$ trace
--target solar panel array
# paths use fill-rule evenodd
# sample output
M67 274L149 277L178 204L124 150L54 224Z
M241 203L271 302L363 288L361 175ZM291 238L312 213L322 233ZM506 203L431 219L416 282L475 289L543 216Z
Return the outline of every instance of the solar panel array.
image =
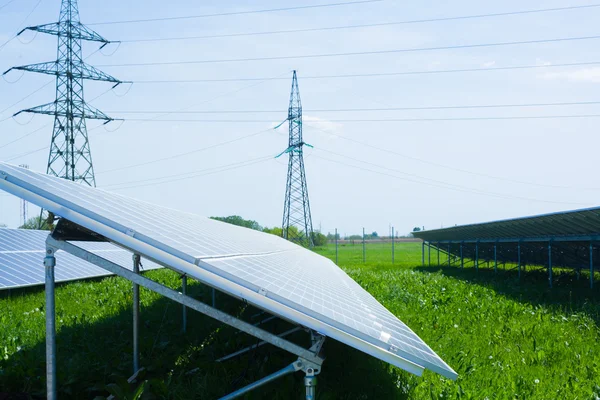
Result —
M40 285L44 284L45 278L45 270L43 264L46 246L45 241L48 235L48 231L0 228L0 290ZM55 272L55 282L64 282L112 275L108 271L60 250L56 255L58 262ZM133 263L131 253L107 242L79 242L81 247L113 262L131 270ZM157 264L143 259L142 263L143 271L162 267Z
M39 174L0 162L0 188L24 197L29 201L48 208L57 215L69 215L72 221L92 230L99 229L98 224L109 229L103 235L118 242L124 234L189 263L197 279L202 280L203 271L208 271L239 286L264 295L274 302L266 302L265 311L275 312L282 309L275 304L283 305L314 319L316 328L327 326L337 328L327 330L336 336L337 329L346 334L333 337L354 347L357 341L347 340L348 334L379 349L384 351L386 360L397 359L399 367L408 361L454 379L457 374L408 327L328 259L276 236L212 220L207 218L146 203L68 181ZM236 296L236 290L228 287L222 289ZM54 203L42 204L46 199Z
M413 232L416 237L429 241L488 239L495 238L520 238L585 235L600 235L600 207L592 208L541 215L459 226L441 229Z

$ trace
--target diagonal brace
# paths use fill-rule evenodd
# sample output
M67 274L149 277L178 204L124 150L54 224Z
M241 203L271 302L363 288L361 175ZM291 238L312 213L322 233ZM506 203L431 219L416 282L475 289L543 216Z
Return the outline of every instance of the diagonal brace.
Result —
M308 361L319 365L323 362L322 358L316 355L310 350L304 348L234 317L226 313L205 304L199 301L167 287L141 275L136 274L131 271L83 249L68 242L57 240L48 235L46 242L47 246L62 250L86 261L98 266L141 286L160 294L170 299L235 328L282 349Z

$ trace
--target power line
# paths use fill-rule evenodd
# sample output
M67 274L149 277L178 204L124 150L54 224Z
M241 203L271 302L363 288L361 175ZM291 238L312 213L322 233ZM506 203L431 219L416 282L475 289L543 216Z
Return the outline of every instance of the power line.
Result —
M37 89L27 95L16 102L0 111L0 115L1 114L13 107L17 105L48 86L53 83L54 83L54 80L51 80Z
M1 6L0 5L0 10L1 10L6 7L12 3L16 1L17 0L9 0L8 2Z
M145 162L115 168L97 173L97 174L101 174L124 170L147 165L159 162L173 159L182 157L204 151L222 146L243 140L253 137L263 133L268 132L274 130L272 128L256 132L227 141L222 142L209 146L165 157Z
M195 178L227 171L244 167L268 161L273 159L273 155L260 157L245 161L233 163L221 166L190 172L180 174L176 174L160 177L142 180L137 180L108 185L103 188L114 188L113 190L130 189L153 185L157 185ZM137 184L135 185L115 188L115 186L119 186L133 184Z
M472 44L415 48L367 51L338 53L331 53L300 55L259 57L230 59L197 60L191 61L169 61L159 62L137 63L111 64L99 65L99 67L125 67L148 66L178 65L218 63L237 62L268 61L290 59L304 59L321 58L340 57L364 55L376 55L413 52L421 52L443 50L452 50L474 48L498 47L520 45L550 43L577 41L600 39L600 35L589 36L561 38L518 41Z
M334 109L305 109L304 112L316 113L325 112L368 112L391 111L428 110L474 109L504 108L539 107L570 106L591 105L599 105L600 101L581 101L577 102L534 103L524 103L485 105L461 105L439 106L400 107L372 108L356 108ZM268 113L281 113L286 110L210 110L188 111L180 111L136 110L134 111L108 111L112 113L129 114L245 114Z
M504 67L475 68L457 69L437 70L407 71L380 73L347 74L327 75L302 76L302 79L316 79L363 78L397 76L410 75L426 75L433 74L456 73L481 72L496 71L549 68L586 66L595 65L600 65L600 61L594 61L590 62L568 63L545 65L508 66ZM153 84L176 83L202 83L225 82L250 81L263 80L287 80L287 78L236 78L214 79L194 79L172 80L136 80L135 84Z
M36 133L50 126L50 124L48 124L41 126L42 127L36 129L13 140L0 146L0 149L4 148L23 139Z
M467 188L456 185L445 184L444 186L433 183L425 182L402 177L384 172L366 168L343 162L316 155L312 156L318 158L334 163L336 163L361 170L379 174L410 182L432 186L456 191L465 192L487 196L508 199L514 199L547 203L574 205L588 205L585 203L564 202L533 198L519 196L507 195L501 193L481 191L476 189ZM386 167L378 166L376 167L397 172L398 171ZM357 161L365 163L365 162L358 160Z
M384 119L330 119L322 122L336 122L340 123L363 122L440 122L463 121L486 121L509 120L533 120L558 119L599 118L600 114L582 114L578 115L554 115L532 116L509 116L487 117L468 117L446 118L406 118ZM269 123L278 122L271 119L265 119L261 120L255 119L182 119L131 118L123 119L129 122L167 122L190 123ZM312 121L312 123L321 123L318 121Z
M20 22L18 26L23 26L38 7L42 0L38 0L37 2L31 10L24 19ZM17 36L16 34L13 36L1 45L0 46L0 51L9 43L14 40Z
M384 0L359 0L361 1L356 1L332 3L289 7L254 10L230 12L208 14L194 15L154 18L127 20L111 21L91 23L86 25L99 25L122 24L142 23L164 21L194 19L214 17L255 14L264 13L286 11L332 7L350 5L354 5L372 3L383 1Z
M531 186L559 189L564 189L571 190L575 189L580 190L599 190L596 188L581 188L566 186L551 185L534 182L524 181L491 175L469 170L462 169L449 165L423 159L405 154L386 148L381 147L362 141L357 140L344 136L339 135L308 124L304 125L340 139L348 141L359 145L363 147L367 147L376 150L421 163L438 167L448 170L451 170L468 174L492 179Z
M600 6L600 4L592 4L555 8L535 9L516 11L459 16L423 19L387 22L334 26L313 28L309 28L255 32L225 34L203 35L162 38L136 39L123 40L122 43L129 43L152 42L169 41L192 40L222 38L236 37L257 36L280 34L328 31L388 26L437 22L462 20L486 18L550 12L595 8Z

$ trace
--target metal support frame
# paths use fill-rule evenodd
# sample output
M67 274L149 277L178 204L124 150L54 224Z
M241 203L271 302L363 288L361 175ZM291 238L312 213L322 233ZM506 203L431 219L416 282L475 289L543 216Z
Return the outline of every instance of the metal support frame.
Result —
M424 268L425 264L425 241L423 241L422 244L421 248L422 252L422 265Z
M494 272L497 273L498 262L497 261L497 243L494 243Z
M548 271L549 277L548 275L549 283L549 287L552 288L552 279L553 281L552 272L552 242L549 242L548 245Z
M45 299L46 303L45 307L46 331L46 365L47 397L48 400L57 400L57 384L56 361L56 342L55 309L55 266L56 264L55 251L52 247L47 247L46 254L44 261L45 273Z
M428 266L431 267L431 244L432 243L428 242Z
M187 307L208 316L295 355L299 357L293 364L294 370L289 366L280 371L283 375L301 370L309 377L313 377L320 372L324 359L318 355L326 336L313 334L320 339L309 349L303 348L278 336L228 314L141 275L65 241L57 240L49 236L46 241L47 253L44 263L46 270L46 351L47 373L47 396L49 400L55 400L57 384L56 375L56 350L54 284L54 267L56 263L54 256L55 251L59 249L93 264L114 274L129 280L133 283L162 295ZM281 376L276 373L223 398L232 399ZM307 385L307 393L314 390L315 381L311 380L311 390Z
M135 374L139 369L139 331L140 309L140 296L139 285L133 282L133 373ZM141 259L139 254L134 254L132 258L133 258L133 274L139 274L140 270L140 259Z
M182 307L182 332L186 333L187 329L187 308L184 304ZM182 280L182 293L185 297L187 294L187 275L183 274L181 278Z
M517 245L518 259L518 275L519 281L521 278L521 244L520 241Z
M217 362L223 362L241 355L246 353L252 350L267 344L267 342L262 341L258 343L247 347L246 347L228 355L220 358L215 361ZM283 338L290 335L303 329L303 328L299 327L295 327L276 336ZM256 323L255 326L259 326Z
M590 288L593 289L594 283L594 274L593 255L593 243L594 242L590 241L589 248L589 259L590 279Z

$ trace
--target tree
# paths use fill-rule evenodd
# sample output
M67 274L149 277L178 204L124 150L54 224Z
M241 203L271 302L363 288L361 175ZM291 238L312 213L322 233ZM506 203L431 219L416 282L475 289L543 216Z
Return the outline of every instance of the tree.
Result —
M375 230L374 232L372 232L370 236L372 237L370 238L378 238L378 234Z
M39 230L37 229L46 230L52 230L53 226L48 224L47 220L42 220L44 221L40 224L41 219L40 216L35 216L37 217L32 217L28 219L25 223L18 228L20 229L24 229Z
M414 227L413 232L420 232L421 230L421 228L419 227Z
M312 237L314 246L318 247L327 245L327 236L317 231L316 231L312 233Z
M209 217L212 219L231 224L233 225L245 227L250 229L262 231L263 229L257 221L251 220L246 220L240 216L236 215L224 217Z
M8 226L6 224L0 223L0 228L5 228Z

